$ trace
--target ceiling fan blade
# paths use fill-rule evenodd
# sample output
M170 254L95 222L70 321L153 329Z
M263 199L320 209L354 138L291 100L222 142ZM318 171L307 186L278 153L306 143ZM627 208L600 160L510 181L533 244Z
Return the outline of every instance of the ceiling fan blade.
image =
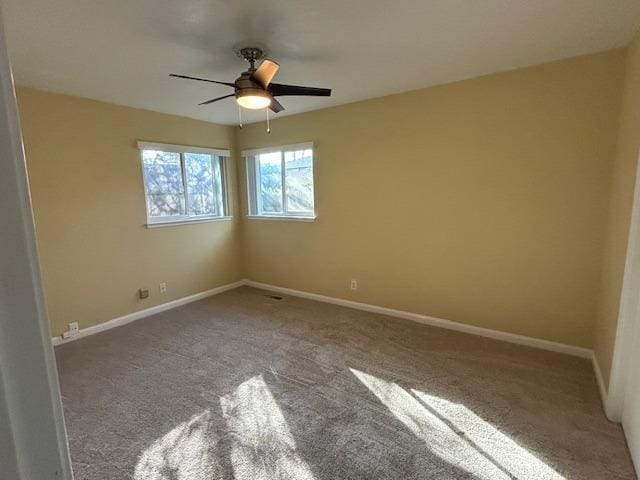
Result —
M178 78L188 79L193 80L206 82L224 85L232 87L236 88L234 83L216 81L214 80L205 79L194 77L184 75L174 74L170 74L170 76Z
M331 90L332 89L300 86L271 83L268 87L268 89L273 96L295 95L300 96L331 96Z
M278 113L281 111L285 110L285 108L274 98L272 98L271 101L270 108L274 113Z
M235 94L231 94L227 95L208 100L199 104L200 105L205 105L213 103L230 97L235 96Z
M279 69L279 64L271 60L265 59L261 63L257 69L252 75L252 79L253 79L259 83L265 88L269 85L271 81L274 77Z

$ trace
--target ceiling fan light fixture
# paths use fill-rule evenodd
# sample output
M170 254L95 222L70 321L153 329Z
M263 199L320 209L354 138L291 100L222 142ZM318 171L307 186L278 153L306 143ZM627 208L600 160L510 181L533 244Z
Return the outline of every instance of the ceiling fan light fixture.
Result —
M265 91L257 89L246 89L236 94L236 100L239 105L245 108L254 110L268 108L271 104L271 96Z

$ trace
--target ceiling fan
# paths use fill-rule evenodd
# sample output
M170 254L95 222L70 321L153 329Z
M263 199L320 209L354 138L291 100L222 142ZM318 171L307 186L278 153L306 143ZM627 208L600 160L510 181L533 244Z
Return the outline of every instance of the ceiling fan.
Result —
M232 83L200 78L185 75L169 74L174 77L225 85L234 88L234 93L211 99L203 102L198 105L207 105L234 96L239 106L253 110L268 108L276 114L285 108L273 97L284 96L331 96L331 89L290 85L280 84L271 82L280 68L277 62L264 58L256 69L255 63L265 57L265 52L259 47L245 47L237 50L237 55L245 59L249 64L248 70L244 72Z

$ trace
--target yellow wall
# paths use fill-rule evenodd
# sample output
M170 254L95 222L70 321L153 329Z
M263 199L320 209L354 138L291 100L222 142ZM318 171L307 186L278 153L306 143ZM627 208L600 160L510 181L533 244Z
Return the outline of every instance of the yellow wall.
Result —
M640 36L638 36L628 49L626 63L626 73L624 85L623 102L617 148L613 170L602 280L594 345L596 355L606 384L608 387L617 324L619 303L623 277L633 198L636 169L640 147Z
M47 305L54 336L60 334L69 322L78 321L83 328L135 311L242 279L239 233L238 220L150 229L144 227L146 220L144 193L136 140L226 148L234 146L234 130L229 127L79 98L19 88L18 95ZM232 160L228 169L232 212L236 213L235 166ZM136 292L142 286L148 287L152 293L148 300L137 300ZM162 296L157 289L160 282L168 283L168 292Z
M624 71L624 50L618 50L283 118L274 121L269 136L263 124L248 125L238 133L241 149L310 141L315 141L317 222L311 223L243 219L247 277L257 281L435 316L469 324L586 347L592 346L611 172ZM351 277L360 281L356 293L348 289ZM245 181L240 181L241 197L246 213ZM239 174L244 178L244 165L241 161Z
M597 311L598 315L595 344L605 375L610 363L640 128L640 94L640 48L637 41L630 51L618 50L283 118L275 121L268 136L262 124L247 125L244 130L20 87L18 93L46 295L54 335L60 334L72 320L84 327L246 277L263 282L436 316L479 326L591 348ZM238 194L246 214L244 162L228 165L232 221L152 229L145 228L144 195L136 140L140 140L228 148L249 148L310 141L316 142L316 202L319 218L315 223L239 219ZM630 60L618 152L613 165L625 62ZM142 285L151 289L151 298L140 302L135 294ZM356 293L348 289L351 277L360 281ZM157 283L168 282L169 292L161 296ZM612 178L614 196L608 202Z

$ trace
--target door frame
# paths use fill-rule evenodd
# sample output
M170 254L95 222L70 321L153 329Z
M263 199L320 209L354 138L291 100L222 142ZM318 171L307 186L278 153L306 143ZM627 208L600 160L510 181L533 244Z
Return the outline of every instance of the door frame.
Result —
M636 167L636 173L633 206L631 215L622 289L621 293L615 342L607 396L605 407L607 417L612 421L621 422L624 408L624 403L628 378L631 368L631 363L635 343L640 334L640 151Z
M0 203L3 207L0 211L0 452L1 476L8 473L9 478L21 480L72 480L73 476L70 459L55 359L43 295L26 166L13 79L4 32L3 16L0 10Z

